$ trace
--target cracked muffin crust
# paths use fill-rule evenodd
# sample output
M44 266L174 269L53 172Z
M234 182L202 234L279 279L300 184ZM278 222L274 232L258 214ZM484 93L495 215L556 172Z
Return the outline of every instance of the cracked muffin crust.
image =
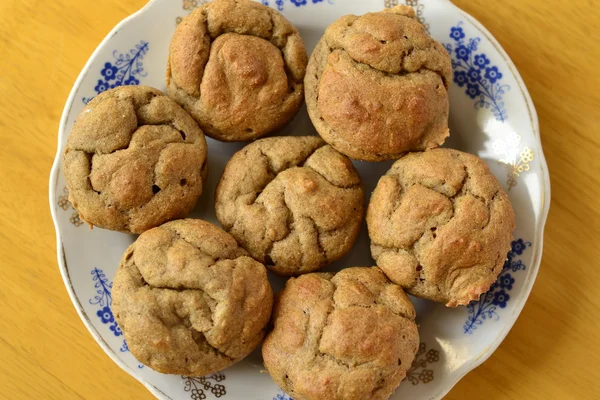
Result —
M325 141L344 154L356 159L371 161L378 161L397 158L405 152L434 148L442 144L449 135L448 122L449 105L448 92L452 72L450 57L442 44L432 39L417 19L412 8L405 6L399 6L376 13L369 13L362 16L347 15L330 25L327 29L310 58L305 79L307 109L314 126Z
M359 176L349 159L332 148L316 136L300 137L277 137L262 139L248 145L234 155L226 166L216 191L215 204L217 217L226 231L233 235L236 239L254 258L279 275L290 276L314 271L340 258L350 250L357 236L364 213L364 195Z
M101 93L89 103L77 118L70 134L63 156L62 165L69 193L69 200L78 211L83 221L102 228L131 233L139 233L173 219L185 217L194 207L202 192L207 172L207 146L203 133L191 117L180 107L163 93L153 88L141 86L123 86Z
M435 149L422 153L411 153L396 161L391 168L380 180L371 198L367 213L367 221L372 255L378 265L392 281L403 287L409 294L443 303L450 307L467 304L488 290L501 271L508 252L515 224L515 216L507 195L483 161L476 156L451 149Z
M248 355L261 342L272 311L273 296L264 266L247 255L231 236L214 225L204 221L187 219L170 222L143 233L124 253L114 281L113 294L113 312L132 353L140 362L161 373L201 376L224 369Z
M344 269L335 275L328 273L312 273L288 280L285 288L277 298L273 313L274 330L268 334L263 344L262 351L265 366L275 381L284 391L297 400L378 400L387 399L399 385L411 365L419 345L419 337L415 321L415 310L409 299L399 286L389 281L378 267L355 267Z
M273 132L282 127L292 119L301 107L304 95L304 78L307 61L307 54L302 40L296 28L278 12L264 5L248 0L216 0L201 6L187 17L178 25L170 45L166 79L168 93L191 114L208 136L223 141L246 141L255 139Z

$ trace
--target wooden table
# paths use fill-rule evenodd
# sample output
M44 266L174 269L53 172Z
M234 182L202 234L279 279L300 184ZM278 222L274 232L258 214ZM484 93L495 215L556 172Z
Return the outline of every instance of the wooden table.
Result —
M502 44L520 71L536 105L540 119L542 138L552 180L552 207L546 230L544 256L539 275L528 303L508 337L488 361L464 378L450 393L448 399L585 399L600 398L600 44L600 13L592 1L524 0L455 0L457 4L484 24ZM63 285L56 262L55 236L48 205L48 176L56 148L59 119L72 84L92 51L117 22L143 6L145 0L66 1L3 0L0 4L0 176L2 191L0 204L0 399L101 399L152 398L148 391L114 364L96 344L79 319Z

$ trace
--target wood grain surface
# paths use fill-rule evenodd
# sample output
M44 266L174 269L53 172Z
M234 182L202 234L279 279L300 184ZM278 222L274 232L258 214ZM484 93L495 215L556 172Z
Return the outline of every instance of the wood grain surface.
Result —
M504 47L520 71L536 105L541 125L542 139L552 181L551 211L546 229L543 262L530 298L510 334L488 361L465 377L446 398L451 399L600 399L600 34L600 12L595 1L521 0L455 0L458 5L485 25ZM55 235L48 204L48 176L56 148L59 119L69 91L86 60L115 24L144 5L145 0L90 0L68 1L0 0L0 268L0 399L151 399L145 388L115 365L95 342L79 319L63 285L56 262Z

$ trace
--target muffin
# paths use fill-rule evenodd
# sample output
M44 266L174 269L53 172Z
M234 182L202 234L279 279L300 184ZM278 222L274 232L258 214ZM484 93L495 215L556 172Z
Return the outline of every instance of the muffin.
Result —
M81 219L89 224L108 229L130 233L140 233L170 220L184 217L191 212L202 192L207 172L207 145L202 131L190 116L172 100L156 89L140 86L121 86L98 95L82 111L75 122L67 142L62 161L62 166L69 192L69 200L78 211Z
M277 137L262 139L248 145L234 155L227 164L217 188L215 202L217 217L225 230L231 234L250 255L281 276L292 276L317 270L338 259L349 251L357 236L363 217L364 195L359 176L349 159L327 145L317 136L301 137Z
M418 21L412 8L405 6L398 6L378 13L370 13L360 16L349 15L341 18L328 27L310 58L305 79L307 108L311 119L318 132L325 141L342 153L352 158L369 161L378 161L397 158L406 152L433 148L441 145L449 134L448 123L449 102L448 93L452 70L450 57L441 43L435 41L427 33L423 25Z
M297 400L374 400L387 399L399 385L412 363L419 346L419 337L415 321L415 311L407 296L399 286L390 282L378 268L355 267L342 270L335 275L327 273L313 273L289 280L283 292L278 296L273 314L274 327L263 343L262 352L265 366L275 381L284 391Z
M409 294L443 303L450 307L467 304L488 290L501 271L508 252L515 223L515 216L507 195L483 161L476 156L450 149L435 149L422 153L411 153L396 161L391 168L380 180L372 195L367 213L367 220L372 255L378 265L392 281L403 287Z
M196 9L178 25L170 43L166 79L168 94L189 112L208 136L223 141L246 141L256 139L279 129L291 120L301 107L304 95L303 81L307 62L307 56L303 42L296 28L278 12L262 4L247 0L215 0Z
M271 314L273 297L264 266L248 256L232 237L214 225L204 221L188 219L173 221L143 233L125 252L114 281L112 310L132 353L140 362L161 373L201 376L221 370L243 359L261 342Z

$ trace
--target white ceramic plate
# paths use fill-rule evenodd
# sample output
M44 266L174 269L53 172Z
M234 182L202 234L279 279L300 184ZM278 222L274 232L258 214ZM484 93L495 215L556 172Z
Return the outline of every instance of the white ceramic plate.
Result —
M421 347L406 379L392 398L435 399L443 397L460 378L487 359L503 340L523 308L538 271L542 250L543 230L549 206L550 188L548 173L541 146L537 116L528 92L514 65L492 35L475 20L446 0L263 0L267 5L277 8L298 27L310 53L327 25L343 15L364 13L403 3L413 6L433 37L445 45L453 58L454 76L451 90L450 137L446 146L477 154L485 160L508 192L517 216L515 239L504 270L490 292L468 306L452 309L423 300L414 299L420 327ZM258 351L243 361L220 373L200 378L159 374L140 364L130 353L110 310L112 281L122 253L136 237L96 228L90 231L69 203L60 166L60 157L75 118L91 98L110 87L128 84L143 84L165 90L164 78L169 41L179 20L204 0L151 0L143 9L118 24L101 43L87 63L74 86L65 107L60 125L57 154L50 177L50 204L57 235L58 262L66 287L83 322L106 353L122 368L145 385L153 394L162 399L206 399L283 400L288 398L262 370L262 362ZM209 139L209 178L205 192L193 215L216 223L213 204L214 189L228 159L243 144L225 144ZM335 270L346 266L372 265L365 228L351 253L326 270ZM391 162L377 163L355 162L364 182L366 192L370 193ZM314 130L304 109L282 134L315 134ZM282 281L273 278L274 290L282 288Z

